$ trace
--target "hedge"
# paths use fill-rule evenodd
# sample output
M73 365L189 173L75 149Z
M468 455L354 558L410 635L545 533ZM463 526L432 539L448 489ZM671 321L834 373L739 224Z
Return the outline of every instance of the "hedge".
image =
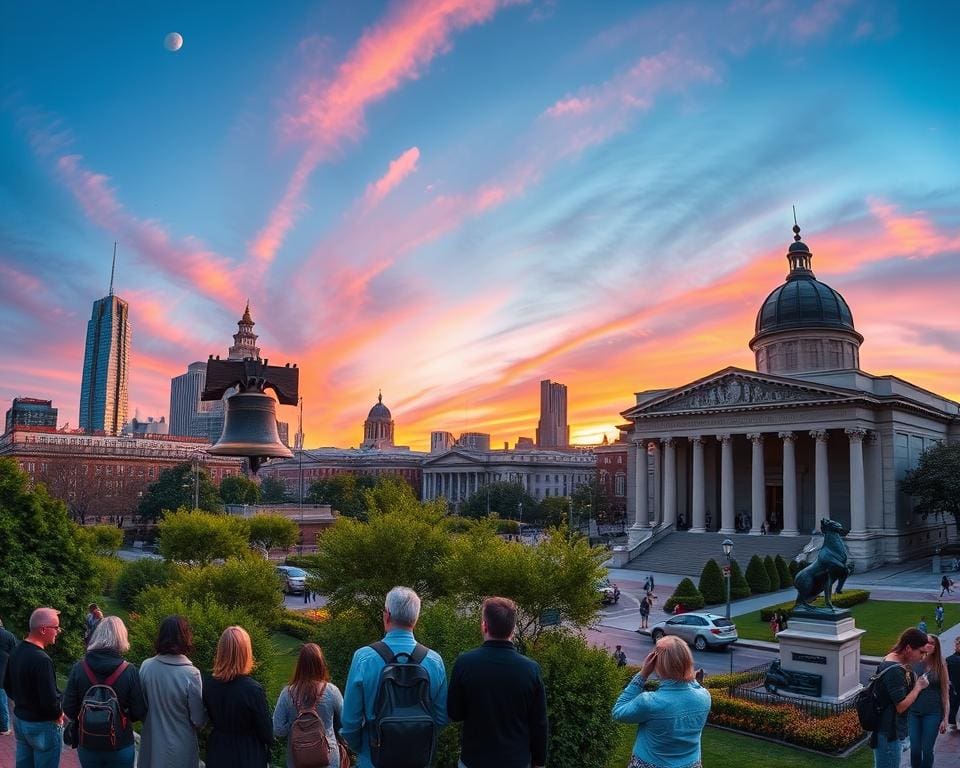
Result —
M304 642L317 642L317 635L320 629L320 623L298 613L288 611L281 617L276 626L276 630L284 633Z
M781 587L779 574L775 565L773 559L770 555L766 555L763 561L764 567L767 572L770 583L771 591L778 591Z
M108 556L94 555L93 557L96 573L100 583L99 593L110 596L114 596L116 591L117 582L124 569L124 562L115 556Z
M832 604L838 608L848 608L867 601L870 597L870 592L866 590L848 590L832 597ZM775 611L785 611L789 619L796 602L790 601L761 609L760 614L761 621L769 623ZM824 607L824 600L822 595L812 604L819 607Z
M700 578L698 588L704 599L707 605L715 605L725 602L726 597L725 590L725 583L723 575L719 566L714 559L710 559L704 566Z
M752 594L766 593L771 591L770 578L761 558L757 555L753 555L748 564L746 572L746 579L749 585Z
M166 586L176 575L177 567L160 559L148 557L126 563L118 577L115 585L116 593L115 597L122 606L128 610L135 608L138 595L146 589L153 586Z
M678 603L682 603L686 611L703 609L705 602L704 597L689 578L684 578L679 584L673 594L664 604L664 612L671 613Z
M777 554L774 563L779 576L780 585L781 589L793 587L794 586L792 573L791 574L786 562L780 554Z
M745 578L737 560L733 559L731 562L731 599L735 600L747 598L751 596L750 587Z

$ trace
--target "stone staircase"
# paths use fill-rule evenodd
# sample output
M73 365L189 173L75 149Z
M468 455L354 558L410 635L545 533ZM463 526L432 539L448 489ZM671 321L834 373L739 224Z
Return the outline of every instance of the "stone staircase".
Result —
M733 558L737 560L744 572L749 561L754 554L764 557L769 554L774 559L778 553L788 562L797 555L810 540L810 536L782 537L777 535L757 536L745 534L693 533L675 531L666 535L624 567L633 570L661 573L669 573L699 577L705 563L712 558L721 566L726 564L721 543L728 538L734 543Z

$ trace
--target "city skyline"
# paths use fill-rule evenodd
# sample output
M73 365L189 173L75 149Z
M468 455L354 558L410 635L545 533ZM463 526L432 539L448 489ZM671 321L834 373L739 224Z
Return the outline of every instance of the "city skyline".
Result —
M128 303L135 332L130 360L130 414L166 415L171 377L222 349L249 299L264 358L300 364L308 445L358 445L364 417L381 389L397 424L397 442L426 450L431 430L489 432L495 446L535 432L539 381L549 378L569 386L568 419L574 444L610 439L637 389L686 383L730 364L754 368L748 343L759 304L784 279L794 203L817 276L844 294L862 336L861 366L960 400L960 312L953 298L960 280L959 108L943 84L958 79L949 36L958 8L850 1L633 3L449 1L288 4L281 15L161 5L97 5L79 14L68 3L8 8L10 35L2 53L0 221L0 317L9 333L0 396L51 398L65 421L78 412L85 319L106 284L113 241L119 241L116 290ZM183 49L166 51L162 39L172 30L183 34Z

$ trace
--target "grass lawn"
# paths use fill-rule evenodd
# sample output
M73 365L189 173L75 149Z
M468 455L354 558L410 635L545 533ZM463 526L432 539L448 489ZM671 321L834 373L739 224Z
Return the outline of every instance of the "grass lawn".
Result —
M871 600L850 608L858 628L867 630L861 641L861 653L868 655L881 656L887 654L904 628L917 625L921 616L925 616L929 632L938 632L933 618L935 603ZM759 611L734 617L739 636L746 639L773 640L768 623L761 621ZM960 622L960 604L944 603L944 627L950 627Z
M119 602L113 598L105 595L101 595L96 598L96 601L105 615L113 615L122 619L125 624L129 625L129 612L119 604Z
M275 632L270 635L275 648L274 661L274 667L268 682L267 691L268 700L272 706L276 701L281 689L288 683L293 672L300 649L303 643L298 639L283 633Z
M705 768L718 768L735 765L739 768L818 768L836 765L840 768L872 768L874 758L870 749L862 748L849 758L840 763L839 758L815 754L729 732L707 727L702 735L702 761ZM619 736L616 748L608 764L608 768L625 768L629 760L636 732L636 725L622 724L619 728Z

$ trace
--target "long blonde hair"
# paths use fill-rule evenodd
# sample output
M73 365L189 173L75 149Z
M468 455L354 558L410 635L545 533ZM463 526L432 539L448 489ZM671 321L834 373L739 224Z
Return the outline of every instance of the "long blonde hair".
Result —
M941 651L941 644L938 636L933 634L928 634L928 640L933 646L933 650L924 657L923 663L926 669L934 671L938 677L942 697L948 697L949 685L949 675L947 667Z
M239 626L230 626L223 631L217 645L213 665L213 676L221 681L228 682L239 676L248 674L252 671L254 663L250 636L245 629Z

